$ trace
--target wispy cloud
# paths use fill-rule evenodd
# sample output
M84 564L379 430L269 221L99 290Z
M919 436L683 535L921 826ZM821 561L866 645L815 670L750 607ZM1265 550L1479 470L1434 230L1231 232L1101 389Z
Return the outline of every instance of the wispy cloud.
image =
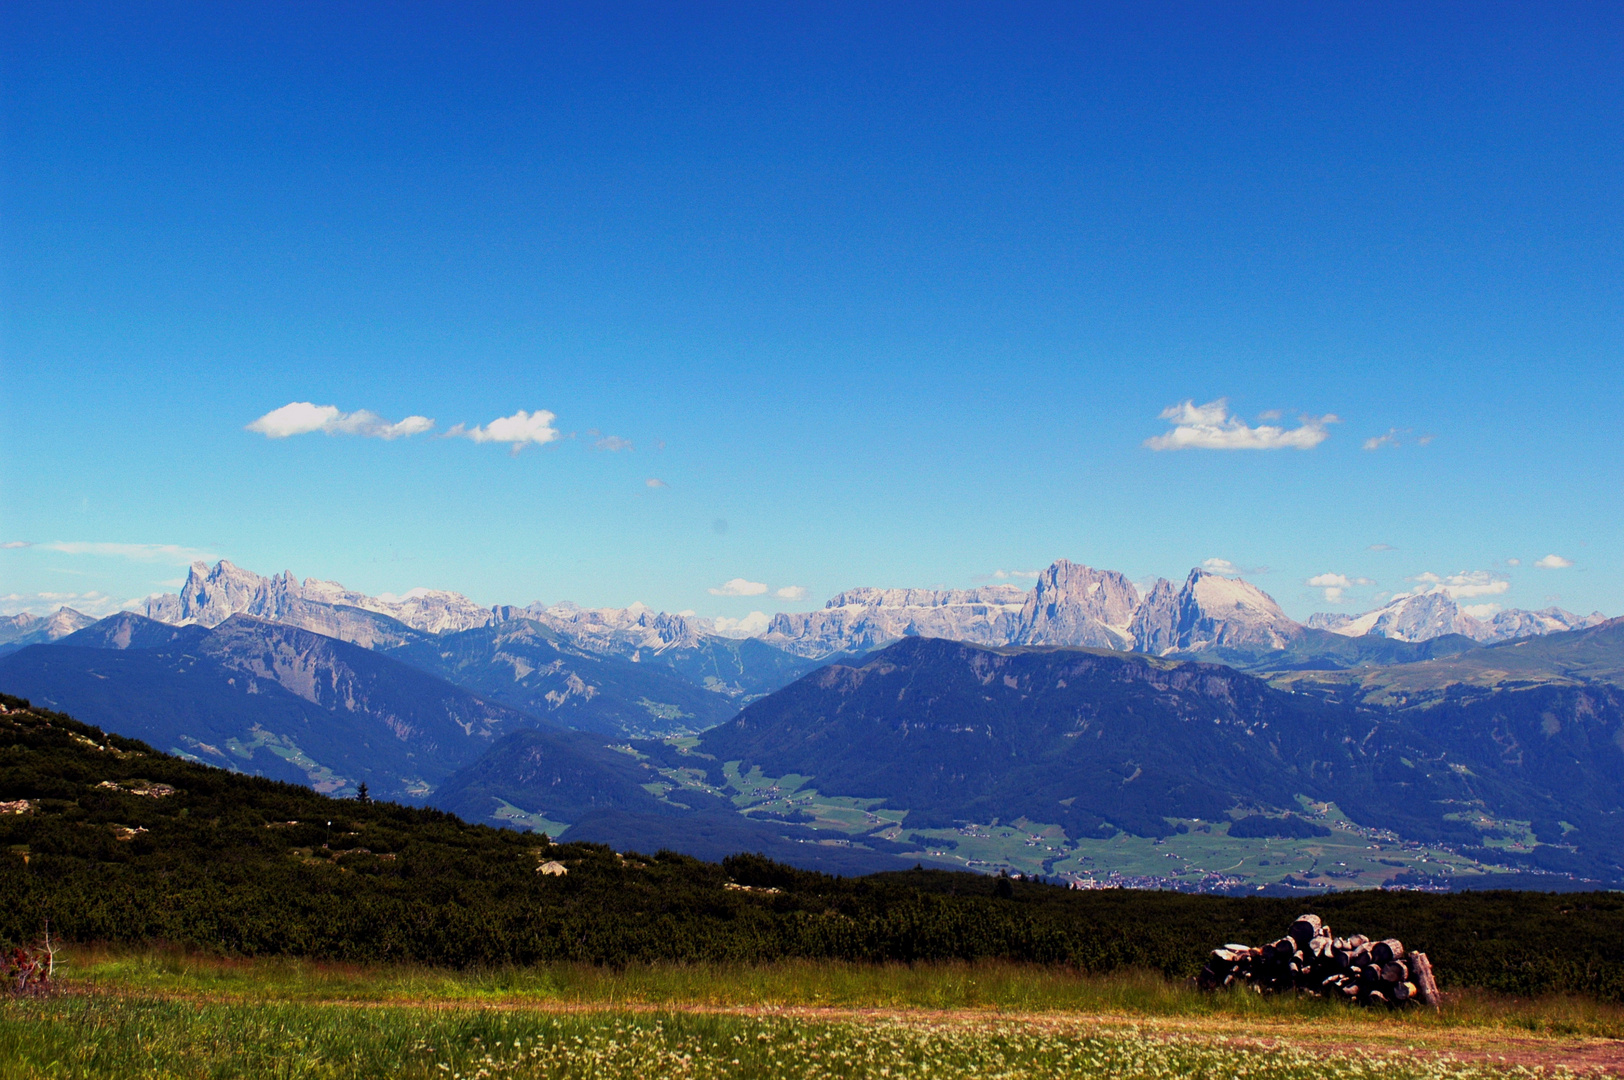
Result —
M1460 610L1471 617L1479 619L1488 619L1503 609L1501 604L1492 603L1461 605Z
M1346 590L1356 587L1372 586L1376 583L1371 579L1360 577L1351 578L1340 573L1323 573L1307 579L1306 584L1311 587L1321 589L1326 602L1335 604L1343 601Z
M634 449L632 441L619 436L609 435L597 439L593 445L596 450L611 452L630 451Z
M521 410L511 416L496 419L485 425L472 427L459 423L446 432L446 437L466 438L478 443L508 443L515 454L527 444L543 445L558 440L561 434L553 424L557 416L549 410L538 410L532 413Z
M1507 566L1516 567L1521 566L1521 559L1513 557L1505 560Z
M1242 567L1229 560L1220 558L1210 558L1203 561L1201 568L1210 573L1222 576L1237 577L1237 576L1266 574L1270 572L1270 566Z
M0 544L0 549L20 549L29 548L35 546L33 542L27 541L9 541Z
M645 482L646 486L653 489L665 488L669 487L666 481L658 478L649 477Z
M1382 435L1368 438L1362 443L1362 449L1366 451L1374 451L1386 447L1399 445L1403 432L1396 428L1390 428L1388 432Z
M318 405L308 402L293 402L267 413L247 425L245 429L275 439L318 432L332 435L339 434L354 435L391 440L428 432L434 425L434 420L421 416L409 416L398 422L391 422L366 409L346 413L331 405Z
M712 595L734 597L752 596L764 594L768 591L768 585L764 583L752 582L742 578L735 578L717 587L712 587L707 591Z
M808 589L803 586L786 586L775 591L774 595L782 599L793 601L797 601L805 599L808 594Z
M1533 564L1537 567L1547 569L1562 569L1571 567L1574 562L1559 555L1552 553L1539 559Z
M133 561L161 563L186 567L193 562L218 560L219 556L207 550L168 544L90 542L57 542L29 545L38 549L76 555L84 555L128 559Z
M1502 594L1508 591L1510 584L1505 578L1497 578L1488 571L1462 571L1451 575L1441 576L1430 572L1410 577L1410 581L1428 587L1426 591L1445 593L1454 600Z
M1267 424L1250 427L1242 420L1229 414L1227 399L1221 399L1197 406L1192 399L1164 410L1159 417L1174 425L1170 432L1145 440L1143 445L1156 451L1189 449L1237 450L1311 449L1328 438L1328 425L1340 421L1333 413L1318 417L1302 416L1298 427L1290 429Z
M1010 570L998 569L993 572L992 578L999 580L1005 580L1013 578L1026 579L1035 579L1042 575L1040 570Z
M1373 552L1390 552L1397 549L1392 545L1387 543L1376 543L1368 546L1367 550Z

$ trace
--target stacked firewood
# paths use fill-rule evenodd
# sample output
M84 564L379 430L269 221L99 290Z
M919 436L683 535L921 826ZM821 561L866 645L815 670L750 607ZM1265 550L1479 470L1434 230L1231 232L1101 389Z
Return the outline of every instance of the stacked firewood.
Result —
M1407 953L1399 939L1373 941L1362 935L1336 938L1316 914L1303 914L1292 924L1286 937L1260 947L1232 944L1214 950L1197 980L1200 988L1214 990L1239 984L1261 993L1294 991L1315 996L1338 998L1368 1006L1399 1008L1417 1005L1438 1006L1439 996L1429 961L1424 953Z

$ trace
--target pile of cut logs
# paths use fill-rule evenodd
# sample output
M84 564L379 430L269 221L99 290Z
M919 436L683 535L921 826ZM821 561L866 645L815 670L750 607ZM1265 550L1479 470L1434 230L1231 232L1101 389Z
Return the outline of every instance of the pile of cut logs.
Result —
M1436 1007L1440 1000L1430 963L1424 953L1407 953L1399 939L1372 941L1364 936L1336 937L1317 915L1304 914L1292 924L1286 937L1258 948L1234 943L1215 950L1197 980L1200 988L1214 990L1240 984L1260 993L1294 991L1320 997L1341 998L1364 1005L1398 1008L1420 1005Z

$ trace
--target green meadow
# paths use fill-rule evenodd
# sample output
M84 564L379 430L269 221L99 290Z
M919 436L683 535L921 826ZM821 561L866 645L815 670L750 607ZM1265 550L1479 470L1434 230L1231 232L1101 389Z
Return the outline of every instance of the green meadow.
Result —
M1258 1078L1566 1075L1624 1033L1624 1009L1570 997L1526 1001L1460 992L1440 1012L1368 1013L1319 1001L1196 992L1183 983L1138 971L1095 977L1053 967L1011 964L880 965L804 962L749 966L659 965L614 969L574 964L482 971L325 964L284 959L234 960L173 951L68 951L61 993L0 1001L0 1077L583 1077L1253 1077Z

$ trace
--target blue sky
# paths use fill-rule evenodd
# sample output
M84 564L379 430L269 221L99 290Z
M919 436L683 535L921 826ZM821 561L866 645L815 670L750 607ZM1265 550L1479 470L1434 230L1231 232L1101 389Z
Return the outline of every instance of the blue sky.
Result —
M63 5L14 2L0 11L4 121L0 229L0 589L6 608L105 607L170 586L194 555L386 592L449 587L485 603L560 599L728 615L809 607L850 585L972 586L1063 557L1144 577L1220 559L1247 570L1292 613L1362 609L1427 573L1493 583L1471 601L1624 613L1624 443L1618 435L1624 361L1624 9L1612 4L692 5L332 4ZM1213 432L1157 443L1181 402ZM332 432L256 420L294 402ZM714 595L734 578L769 587L753 597ZM1309 580L1347 577L1338 606Z

